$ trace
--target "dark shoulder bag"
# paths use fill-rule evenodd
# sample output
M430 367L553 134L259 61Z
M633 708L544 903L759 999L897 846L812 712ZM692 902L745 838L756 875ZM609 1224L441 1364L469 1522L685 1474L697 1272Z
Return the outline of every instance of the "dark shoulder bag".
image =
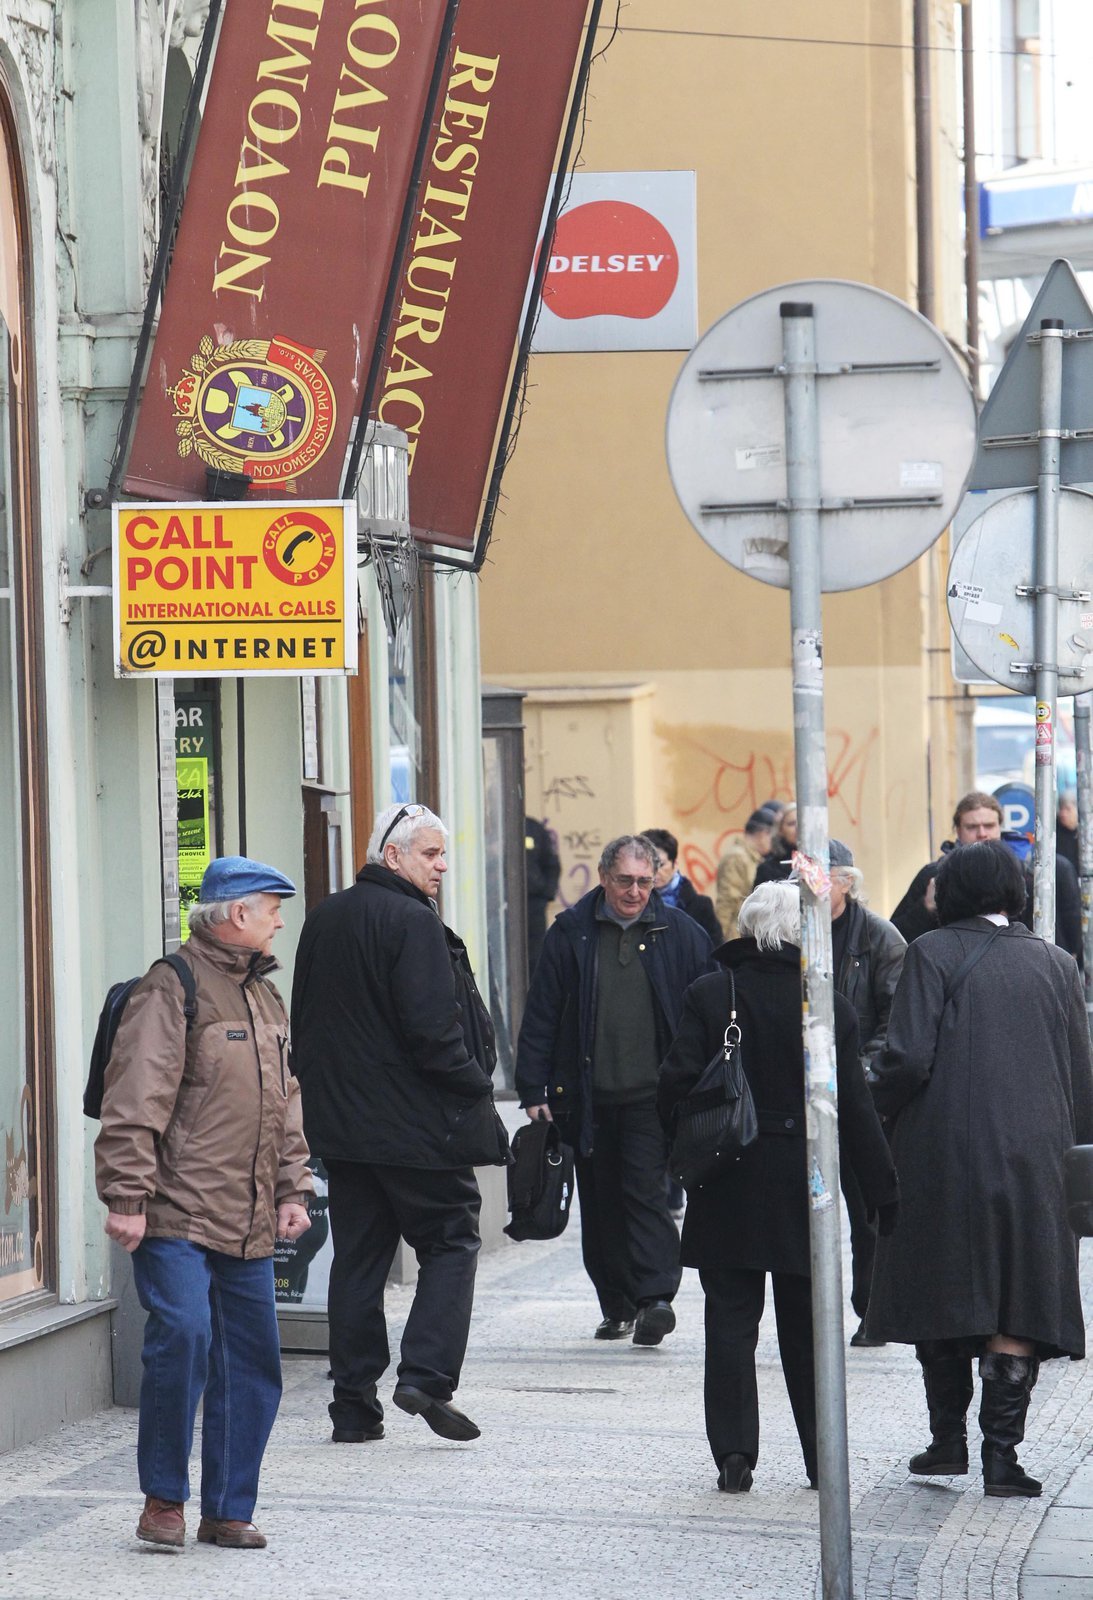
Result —
M741 1031L737 1022L735 984L732 972L727 970L730 995L730 1015L721 1046L691 1091L674 1109L669 1167L672 1177L689 1191L704 1186L722 1175L758 1136L758 1123L752 1094L740 1061Z

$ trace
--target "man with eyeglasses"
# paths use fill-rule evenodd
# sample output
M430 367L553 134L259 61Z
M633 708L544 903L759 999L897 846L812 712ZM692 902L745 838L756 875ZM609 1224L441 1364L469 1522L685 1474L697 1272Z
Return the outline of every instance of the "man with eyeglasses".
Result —
M376 1387L390 1360L383 1304L384 1290L400 1236L416 1251L419 1267L417 1286L404 1331L393 1402L449 1441L478 1438L478 1427L452 1404L469 1336L479 1235L480 1195L472 1167L506 1162L507 1136L493 1106L491 1074L495 1059L490 1022L473 980L462 941L440 920L435 902L446 868L444 823L426 806L389 806L377 816L364 865L352 887L321 900L305 921L297 953L292 1002L294 1060L312 1152L324 1161L329 1182L329 1216L334 1249L328 1297L330 1363L334 1387L330 1409L335 1443L363 1443L382 1439L385 1425Z
M575 1147L584 1264L596 1290L603 1316L594 1336L656 1346L676 1326L672 1302L680 1281L679 1236L669 1211L666 1181L667 1144L654 1103L659 1067L676 1031L685 989L710 967L710 940L684 912L665 905L654 889L658 852L646 837L626 834L608 843L599 862L600 885L558 916L547 933L529 991L517 1048L516 1085L528 1117L559 1121L564 1139Z

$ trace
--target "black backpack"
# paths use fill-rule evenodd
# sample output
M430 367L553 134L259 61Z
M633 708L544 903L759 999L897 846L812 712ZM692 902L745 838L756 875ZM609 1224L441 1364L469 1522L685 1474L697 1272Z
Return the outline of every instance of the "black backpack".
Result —
M511 1147L513 1160L507 1171L509 1209L513 1216L503 1231L515 1241L551 1239L561 1234L568 1223L574 1191L574 1157L572 1149L563 1143L556 1124L537 1119L519 1128L513 1138Z
M90 1059L89 1073L83 1097L83 1110L86 1117L97 1120L101 1118L105 1073L120 1020L133 990L144 974L111 985L102 1007ZM193 1026L197 1010L195 981L189 964L176 952L160 958L151 965L165 964L171 967L178 977L183 989L187 1034Z

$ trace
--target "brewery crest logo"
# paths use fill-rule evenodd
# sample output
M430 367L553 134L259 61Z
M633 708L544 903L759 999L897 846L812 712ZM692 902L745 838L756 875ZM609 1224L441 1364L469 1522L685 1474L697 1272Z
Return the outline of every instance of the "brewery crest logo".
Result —
M280 335L268 340L242 339L218 346L209 335L203 335L187 369L166 395L173 401L180 458L194 453L210 468L250 475L256 487L293 487L293 483L319 461L331 440L336 415L335 396L322 366L326 351L308 348Z

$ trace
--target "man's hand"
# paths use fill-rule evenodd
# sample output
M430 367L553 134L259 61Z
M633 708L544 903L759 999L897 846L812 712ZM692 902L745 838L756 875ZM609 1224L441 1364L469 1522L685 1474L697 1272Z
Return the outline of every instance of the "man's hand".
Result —
M536 1106L530 1106L525 1109L530 1120L534 1121L543 1120L549 1122L553 1120L549 1106L545 1104Z
M277 1207L276 1234L279 1239L295 1240L311 1227L310 1215L306 1207L294 1202L286 1202Z
M116 1241L130 1254L136 1250L144 1238L146 1229L146 1217L143 1213L123 1214L109 1212L104 1230L108 1236Z

